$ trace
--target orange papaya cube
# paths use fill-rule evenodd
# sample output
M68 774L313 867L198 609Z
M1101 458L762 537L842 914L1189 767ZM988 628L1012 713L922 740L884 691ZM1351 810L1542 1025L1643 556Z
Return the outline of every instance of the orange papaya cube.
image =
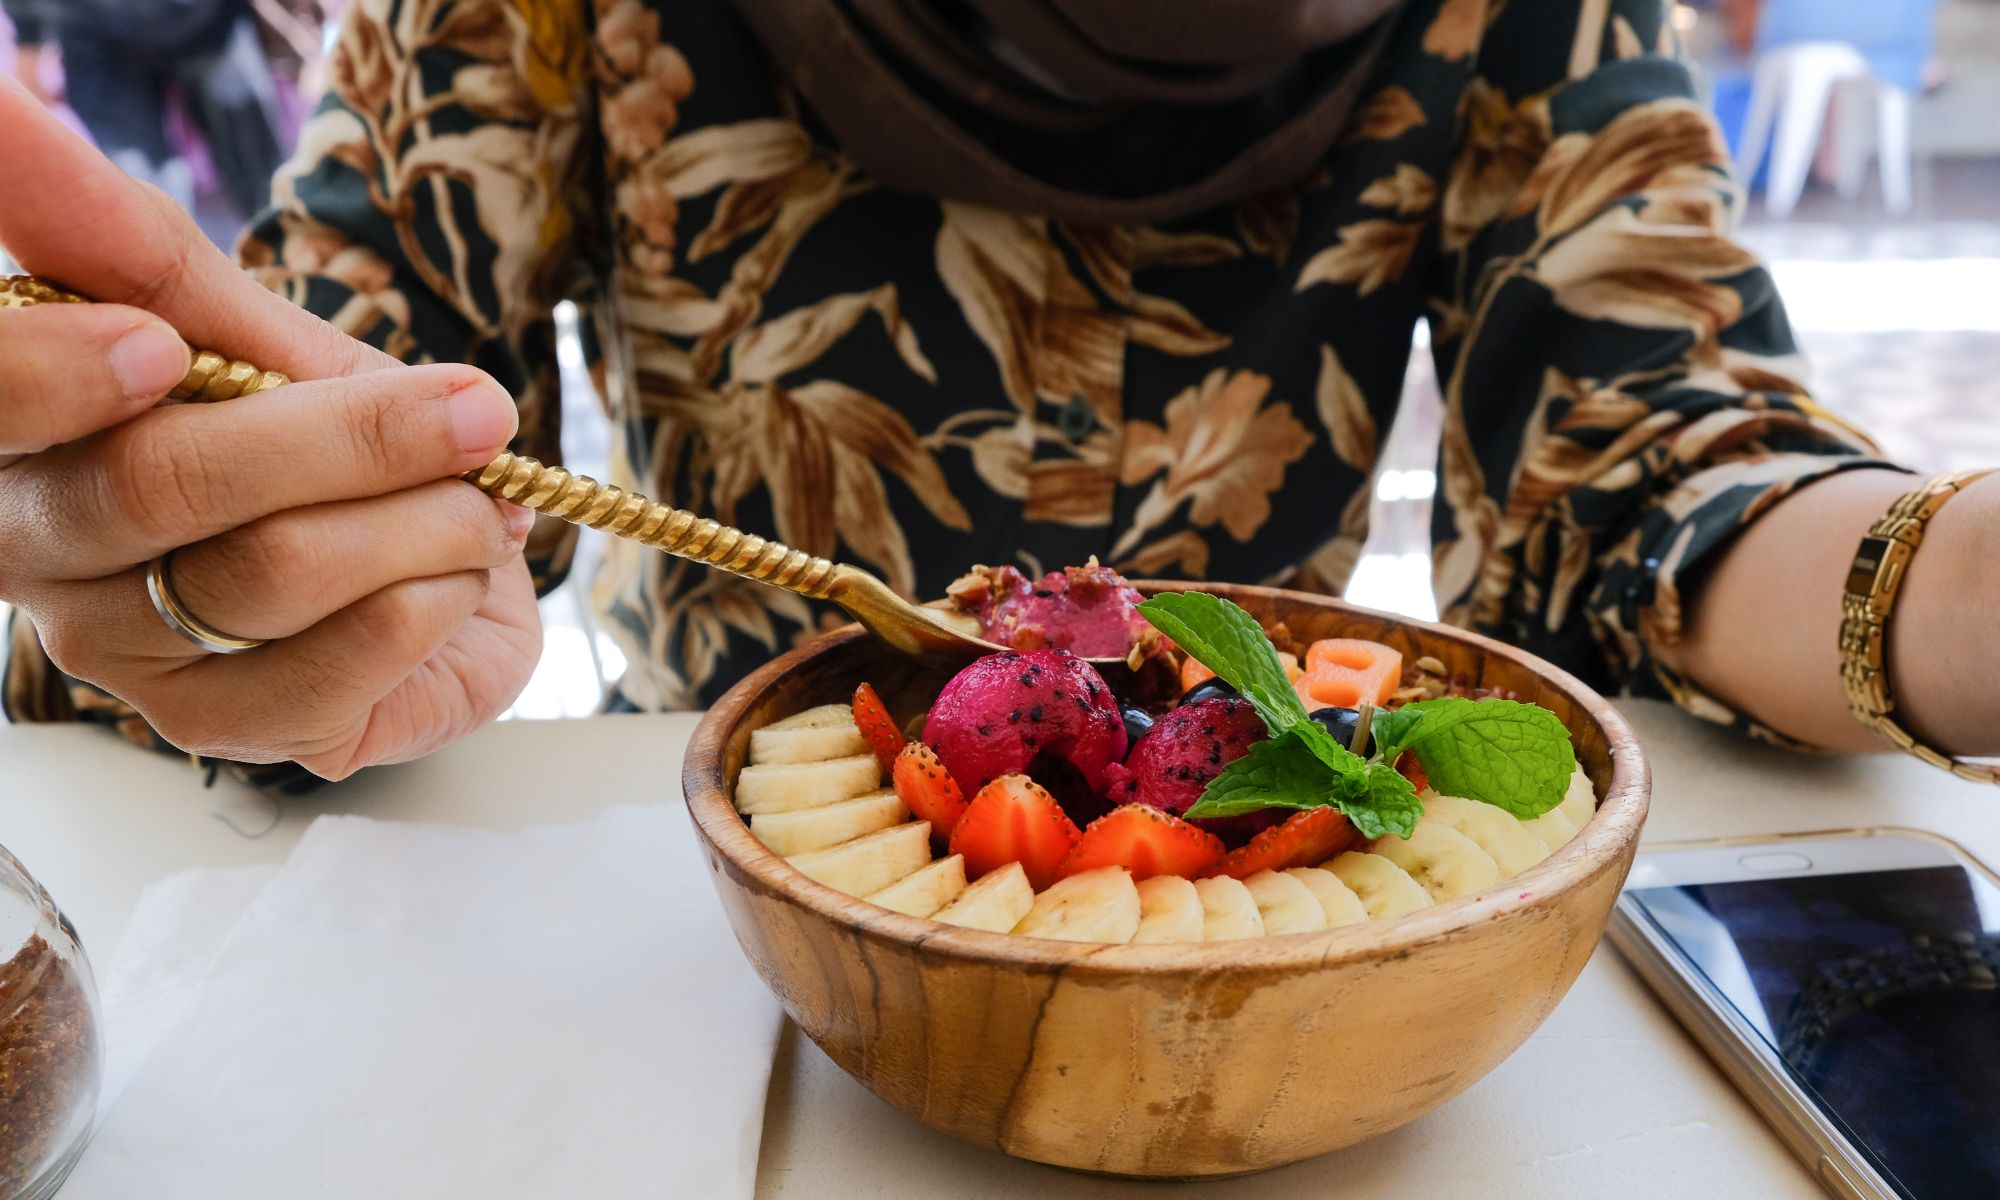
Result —
M1384 662L1394 666L1400 676L1401 653L1390 646L1369 640L1350 638L1319 639L1309 646L1305 662L1305 670L1310 673L1328 664L1336 665L1355 670L1366 670Z
M1386 703L1401 683L1402 654L1386 645L1359 639L1322 639L1308 648L1304 676L1295 686L1308 709L1331 706L1354 708L1364 701L1377 707Z

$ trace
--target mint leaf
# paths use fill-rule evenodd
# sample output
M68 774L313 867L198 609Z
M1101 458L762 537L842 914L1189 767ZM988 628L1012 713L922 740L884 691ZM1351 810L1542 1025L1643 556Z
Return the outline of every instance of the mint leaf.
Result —
M1366 837L1409 836L1424 809L1412 786L1392 765L1404 750L1412 751L1439 792L1492 804L1516 816L1532 819L1560 804L1576 763L1568 732L1554 714L1540 707L1507 700L1451 697L1375 712L1371 723L1377 754L1366 761L1338 742L1325 727L1310 719L1257 618L1225 599L1201 591L1158 594L1137 606L1148 622L1249 701L1272 735L1213 778L1185 817L1228 817L1275 807L1301 810L1330 805L1339 808Z
M1324 764L1338 774L1358 773L1366 764L1366 760L1341 744L1326 728L1308 717L1302 724L1288 731L1298 736L1309 751Z
M1274 807L1302 810L1332 805L1344 814L1365 837L1374 838L1389 833L1407 837L1424 811L1409 780L1383 763L1357 761L1357 769L1340 773L1321 761L1294 731L1278 737L1256 743L1207 785L1200 800L1182 815L1193 819L1236 816Z
M1385 760L1393 762L1398 755L1409 748L1418 727L1423 724L1426 712L1433 711L1424 707L1437 701L1414 702L1399 709L1378 709L1373 713L1370 732L1375 747Z
M1252 744L1245 754L1229 763L1205 788L1200 799L1181 815L1191 818L1230 817L1273 807L1304 809L1332 803L1336 777L1333 771L1305 746L1296 733L1288 733Z
M1555 714L1538 706L1508 700L1449 697L1412 704L1374 716L1373 733L1382 759L1390 763L1405 749L1413 751L1437 792L1492 804L1520 818L1534 818L1554 808L1562 801L1576 764L1569 733Z
M1447 697L1436 700L1414 702L1396 710L1376 710L1371 727L1371 735L1382 758L1390 762L1404 750L1412 748L1415 742L1463 721L1481 717L1481 702L1461 697Z
M1148 622L1249 701L1273 737L1293 732L1313 755L1336 772L1360 771L1364 760L1339 744L1325 728L1310 719L1269 639L1258 620L1235 603L1201 591L1159 594L1136 606Z
M1310 723L1303 705L1287 677L1274 647L1255 617L1228 600L1201 591L1159 594L1138 604L1137 609L1146 620L1250 702L1274 736Z
M1338 802L1341 809L1362 835L1371 839L1391 834L1402 837L1410 836L1425 809L1410 780L1384 762L1369 762L1364 771L1342 781L1344 794Z

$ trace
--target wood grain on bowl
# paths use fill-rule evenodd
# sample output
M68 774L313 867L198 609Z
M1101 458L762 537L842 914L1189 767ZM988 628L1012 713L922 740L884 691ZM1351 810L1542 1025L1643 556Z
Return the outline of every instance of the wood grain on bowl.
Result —
M1633 734L1610 705L1570 676L1522 652L1470 633L1352 608L1327 598L1251 586L1139 584L1147 592L1194 586L1226 596L1299 640L1357 636L1441 660L1456 683L1510 693L1553 710L1567 725L1601 802L1578 836L1521 875L1478 894L1397 917L1315 932L1221 943L1093 946L964 929L887 910L813 882L758 843L729 800L752 730L813 705L841 700L866 678L900 720L926 707L947 675L884 650L858 630L838 631L778 659L739 684L704 718L688 749L683 786L727 915L747 956L798 1025L844 1069L889 1102L936 1129L1010 1154L1076 1169L1131 1176L1202 1177L1257 1171L1329 1151L1402 1125L1470 1086L1511 1053L1554 1008L1594 949L1635 850L1648 799L1648 772Z

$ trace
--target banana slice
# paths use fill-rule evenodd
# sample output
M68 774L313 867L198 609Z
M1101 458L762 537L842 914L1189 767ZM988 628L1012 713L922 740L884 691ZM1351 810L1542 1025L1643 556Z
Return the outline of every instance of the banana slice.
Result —
M1551 854L1576 836L1579 828L1559 809L1553 809L1539 817L1521 822L1524 827L1537 836Z
M889 886L866 897L872 903L910 916L929 917L959 896L967 888L962 855L952 855L933 862Z
M1140 898L1128 870L1119 866L1108 866L1078 873L1058 881L1036 897L1029 911L1013 929L1016 934L1068 941L1119 944L1131 942L1140 924Z
M1585 826L1595 811L1597 799L1593 786L1579 763L1574 773L1564 799L1557 808L1579 831Z
M1322 865L1357 895L1370 918L1388 918L1430 906L1431 895L1399 866L1378 854L1358 851L1347 851Z
M1204 911L1200 897L1193 882L1180 876L1162 875L1149 878L1136 884L1140 902L1140 922L1133 943L1200 942L1204 935Z
M1519 820L1497 806L1426 791L1423 800L1426 819L1441 822L1467 837L1494 859L1504 877L1511 877L1539 863L1550 852L1543 842Z
M1437 901L1445 901L1472 894L1499 881L1502 873L1493 858L1467 837L1443 823L1426 818L1419 821L1409 839L1387 836L1377 839L1372 848L1374 852L1401 867Z
M1002 933L1011 931L1033 906L1034 894L1021 865L1017 861L991 872L972 883L951 903L933 915L933 919L962 927Z
M1265 933L1269 935L1318 931L1326 928L1325 912L1313 892L1297 879L1287 874L1266 870L1245 879L1244 884L1257 906Z
M854 721L851 705L829 704L809 709L751 732L749 744L750 764L776 764L815 762L853 756L870 749Z
M895 826L832 847L786 858L791 864L816 881L861 898L877 892L924 867L930 860L930 824L919 821Z
M1364 922L1369 914L1360 897L1337 876L1325 869L1316 867L1289 868L1283 873L1299 881L1314 897L1321 908L1327 928Z
M879 789L881 782L881 767L872 754L860 754L821 762L787 763L747 766L739 773L734 800L740 812L750 815L799 811L853 799Z
M880 790L863 796L811 809L753 815L750 822L752 832L772 851L782 856L789 856L829 847L902 823L911 815L897 794L890 790Z
M1265 931L1261 915L1254 898L1242 882L1225 875L1195 881L1194 885L1204 909L1203 941L1220 941L1263 936Z

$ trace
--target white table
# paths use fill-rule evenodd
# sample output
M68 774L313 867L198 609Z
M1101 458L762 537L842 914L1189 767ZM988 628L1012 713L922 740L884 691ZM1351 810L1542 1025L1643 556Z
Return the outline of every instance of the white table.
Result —
M1608 948L1600 951L1548 1022L1507 1062L1461 1097L1402 1130L1303 1165L1197 1188L1104 1181L1010 1159L929 1132L854 1084L793 1029L782 1040L766 1117L759 1197L1063 1197L1152 1192L1209 1197L1479 1197L1483 1200L1626 1197L1814 1198L1818 1187ZM213 818L218 811L254 831L270 821L269 805L226 784L207 792L187 764L129 749L102 732L73 728L0 727L0 839L40 877L74 920L98 961L109 962L142 887L181 868L280 862L315 813L332 811L502 829L582 818L611 803L678 802L680 757L694 719L684 715L501 724L423 763L375 772L286 806L275 828L253 841ZM1779 753L1706 728L1659 704L1624 705L1650 751L1656 780L1647 840L1880 825L1911 825L1952 836L1989 861L2000 861L2000 796L1904 759L1822 760Z

